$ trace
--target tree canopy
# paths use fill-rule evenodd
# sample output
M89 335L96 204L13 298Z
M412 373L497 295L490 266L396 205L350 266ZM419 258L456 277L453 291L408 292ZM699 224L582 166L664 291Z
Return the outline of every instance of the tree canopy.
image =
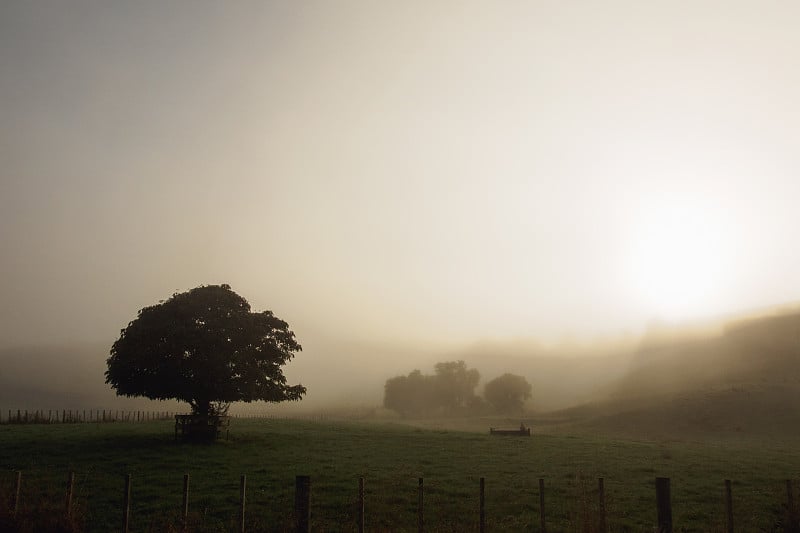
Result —
M407 376L398 376L388 379L385 384L384 407L391 409L403 415L421 414L433 408L433 385L432 377L423 375L419 370L414 370Z
M522 412L525 400L531 397L531 392L532 388L526 379L522 376L507 373L490 381L485 385L484 392L484 398L490 404L499 412L504 413L517 413Z
M107 362L106 381L120 396L140 396L159 400L173 399L188 402L194 414L208 415L215 414L215 403L264 401L275 402L300 400L307 390L301 385L288 385L281 367L303 349L286 322L273 315L272 311L252 312L247 301L224 284L198 287L183 293L177 293L167 300L140 310L136 319L128 324L112 347Z

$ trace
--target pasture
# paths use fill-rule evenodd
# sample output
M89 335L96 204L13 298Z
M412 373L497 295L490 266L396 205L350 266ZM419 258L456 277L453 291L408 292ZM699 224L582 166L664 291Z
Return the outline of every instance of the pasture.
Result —
M786 479L800 477L800 456L794 441L754 440L706 442L648 442L582 435L536 433L530 438L491 437L485 432L414 428L400 424L255 419L233 421L230 440L207 445L174 442L172 422L0 425L0 520L10 525L9 508L17 470L24 472L19 514L33 530L63 523L65 485L69 471L75 471L73 526L81 531L111 531L120 530L125 474L131 474L131 532L179 530L184 473L190 474L189 505L190 531L234 531L238 525L240 475L247 475L246 527L248 531L281 531L291 528L295 475L311 475L311 526L313 531L356 531L358 477L365 478L366 531L417 531L418 478L424 478L424 518L427 531L477 531L480 477L486 478L486 522L488 531L539 531L539 478L545 479L545 503L548 531L591 531L597 508L597 478L605 479L607 522L610 531L651 531L656 521L654 477L671 477L675 531L722 531L725 523L724 479L733 479L733 509L737 531L779 531L786 512Z

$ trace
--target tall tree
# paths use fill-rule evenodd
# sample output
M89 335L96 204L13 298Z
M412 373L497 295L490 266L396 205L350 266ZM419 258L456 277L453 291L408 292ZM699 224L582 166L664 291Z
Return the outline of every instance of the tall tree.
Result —
M450 411L454 411L468 406L475 396L474 390L479 383L480 375L477 369L468 369L464 360L443 362L435 364L435 387L441 406Z
M262 400L268 402L299 401L307 390L301 385L288 385L281 367L302 349L286 322L273 315L271 311L252 312L247 301L224 284L198 287L183 293L177 293L167 300L140 310L137 317L122 331L119 339L113 344L107 362L106 381L121 396L142 396L152 399L173 399L188 402L194 414L207 415L217 414L219 407L237 401L249 402Z

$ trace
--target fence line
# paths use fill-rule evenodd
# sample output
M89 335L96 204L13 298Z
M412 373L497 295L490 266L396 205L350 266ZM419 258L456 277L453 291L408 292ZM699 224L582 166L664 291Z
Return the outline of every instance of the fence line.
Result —
M47 424L80 423L127 422L142 422L172 419L176 413L172 411L89 409L39 409L35 410L11 409L0 410L0 424Z
M173 419L178 412L174 411L146 410L80 409L0 409L0 424L45 424L115 422L143 422ZM301 420L323 422L345 419L356 420L361 417L355 416L342 416L325 413L299 413L291 414L257 413L238 413L229 415L234 419L253 420Z
M295 492L293 516L294 531L305 533L310 532L311 514L311 477L306 475L297 475L295 479ZM659 533L673 533L670 478L656 477L654 485L657 521L653 530ZM124 479L120 529L127 533L133 518L131 514L131 494L132 478L128 473ZM785 520L783 530L787 533L798 532L797 512L794 506L793 489L793 480L786 480L787 499ZM362 533L365 529L365 518L364 477L359 477L357 488L357 499L358 505L353 519L357 530ZM594 518L600 530L605 532L607 527L605 499L604 478L598 478L598 491L599 505ZM246 531L246 474L240 476L239 495L238 524L240 532ZM478 489L478 528L480 532L485 531L487 514L485 507L485 497L486 485L484 477L480 477ZM725 479L724 483L725 515L726 531L734 532L734 522L732 508L731 480ZM183 496L180 516L184 532L188 525L189 503L188 494L189 474L184 474L183 479ZM22 471L16 471L15 488L9 510L13 519L17 518L20 506L19 502L22 482ZM68 477L65 517L69 519L73 506L73 494L76 472L70 471ZM418 479L418 532L422 533L424 528L423 515L423 478ZM539 478L540 516L540 532L545 533L544 478Z

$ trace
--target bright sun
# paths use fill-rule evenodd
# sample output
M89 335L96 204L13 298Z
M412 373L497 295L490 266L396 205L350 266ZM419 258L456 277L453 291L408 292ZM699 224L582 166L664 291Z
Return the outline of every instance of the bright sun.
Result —
M728 285L732 258L730 242L731 228L726 228L720 215L706 206L678 205L673 204L667 207L659 207L639 215L630 252L628 264L628 282L645 309L663 319L678 320L702 316L722 310L725 289Z

